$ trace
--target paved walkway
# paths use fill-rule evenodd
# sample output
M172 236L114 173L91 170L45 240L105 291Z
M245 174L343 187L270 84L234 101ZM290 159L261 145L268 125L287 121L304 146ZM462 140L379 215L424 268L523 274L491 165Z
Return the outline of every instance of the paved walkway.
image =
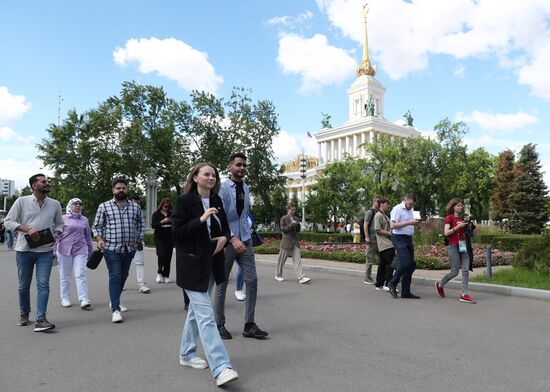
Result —
M414 290L422 300L393 299L390 295L363 284L361 269L354 277L336 270L310 270L312 284L301 285L292 279L292 267L285 271L286 281L278 283L273 279L274 263L266 260L258 263L259 292L256 310L256 322L270 333L269 339L261 341L241 336L244 320L244 304L233 297L234 281L229 284L226 306L227 327L235 338L224 343L241 380L223 390L245 392L339 392L344 391L471 392L547 392L550 379L547 369L550 350L547 327L550 321L547 302L478 292L476 305L463 304L456 300L458 290L448 289L449 298L439 299L430 286L415 285ZM31 326L18 328L17 272L14 253L0 246L0 275L3 279L0 289L0 391L5 392L133 392L137 391L190 392L219 391L208 370L187 369L179 365L178 357L182 325L185 319L181 289L174 284L155 284L156 257L152 249L145 251L145 272L153 294L138 294L133 266L122 299L129 309L120 325L111 323L107 285L107 272L103 261L96 271L89 271L91 311L83 311L77 306L62 308L59 302L59 275L56 266L52 271L48 318L56 324L56 329L47 333L34 333ZM36 298L33 282L31 302L34 311Z

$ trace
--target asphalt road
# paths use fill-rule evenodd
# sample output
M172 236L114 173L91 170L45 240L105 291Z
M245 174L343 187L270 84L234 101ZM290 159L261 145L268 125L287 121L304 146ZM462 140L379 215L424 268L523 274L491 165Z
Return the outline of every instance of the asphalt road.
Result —
M476 293L479 304L473 305L459 303L455 298L440 299L429 286L413 286L413 292L421 296L421 300L397 300L364 284L358 278L337 274L314 272L311 285L298 285L291 267L284 271L287 279L281 283L275 282L273 267L258 266L259 294L256 311L256 322L271 334L268 340L260 341L242 337L244 305L233 297L234 281L229 285L227 305L227 327L235 337L226 343L233 365L240 375L240 381L225 388L230 391L380 391L465 392L550 391L550 375L548 363L550 357L550 310L548 302L480 293ZM0 248L0 313L1 358L0 363L0 392L129 391L219 391L208 370L198 370L180 367L178 359L181 331L185 316L181 291L175 284L161 285L154 283L156 264L153 251L146 249L146 276L153 293L148 295L138 293L133 266L122 301L129 309L122 324L111 324L107 287L107 274L104 262L96 271L89 271L90 297L95 309L87 312L76 306L65 308L60 307L57 266L52 272L48 319L56 324L56 329L48 333L33 333L32 326L18 327L17 277L14 252L9 252L3 244ZM33 280L31 302L34 313L36 299ZM456 298L459 292L449 290L449 294Z

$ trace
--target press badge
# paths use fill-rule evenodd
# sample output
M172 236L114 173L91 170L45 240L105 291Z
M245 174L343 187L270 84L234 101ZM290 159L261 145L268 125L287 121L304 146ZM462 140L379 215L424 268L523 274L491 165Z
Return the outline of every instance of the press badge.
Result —
M466 241L464 240L459 240L459 252L467 252L467 250Z

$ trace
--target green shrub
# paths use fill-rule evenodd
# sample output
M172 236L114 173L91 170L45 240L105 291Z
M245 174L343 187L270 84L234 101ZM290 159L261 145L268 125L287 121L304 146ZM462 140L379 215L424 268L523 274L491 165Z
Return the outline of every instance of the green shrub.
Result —
M154 243L153 232L147 231L144 235L144 242L145 246L152 247L156 246L155 245Z
M540 236L532 236L533 238L522 246L516 255L513 260L513 265L516 267L548 275L550 275L550 235L542 235Z
M300 232L299 236L300 240L308 242L317 243L331 242L338 243L349 243L353 241L352 234L348 233L333 233L311 232L303 231L305 232ZM272 238L280 240L282 237L282 232L268 232L264 231L259 233L263 239L268 239Z
M541 235L537 235L515 234L504 235L484 234L485 235L475 236L473 241L477 243L487 244L491 244L493 248L505 251L511 251L516 252L521 248L528 243L541 237Z

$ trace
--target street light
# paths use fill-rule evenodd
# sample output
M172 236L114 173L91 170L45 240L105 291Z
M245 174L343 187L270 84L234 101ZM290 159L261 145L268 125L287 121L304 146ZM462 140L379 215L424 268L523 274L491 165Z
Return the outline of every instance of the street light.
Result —
M302 179L302 194L301 198L302 206L302 227L305 227L305 183L307 167L307 162L304 151L303 149L302 154L300 161L300 170L301 174L300 176Z

